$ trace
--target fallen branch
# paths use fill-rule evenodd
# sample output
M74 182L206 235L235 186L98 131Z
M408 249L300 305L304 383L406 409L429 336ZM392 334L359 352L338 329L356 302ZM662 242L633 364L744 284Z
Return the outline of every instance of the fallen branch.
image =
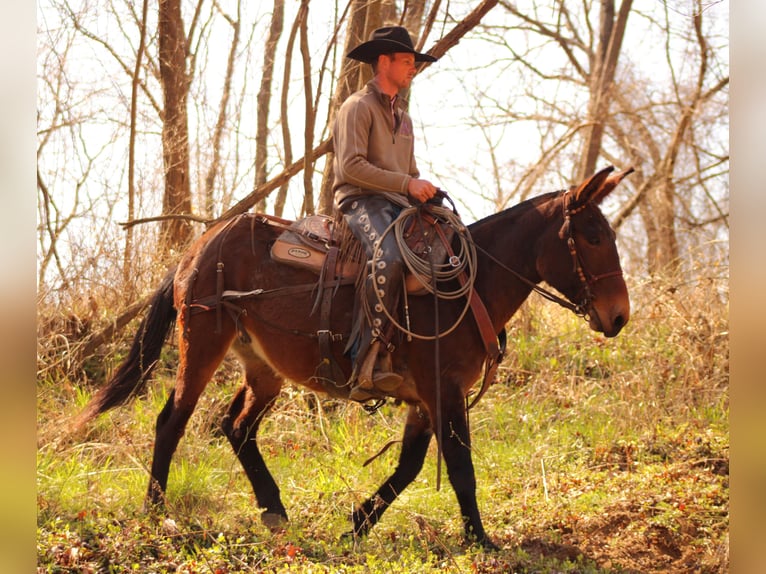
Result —
M100 331L88 337L82 345L76 351L74 359L74 363L79 365L87 358L94 354L97 349L104 344L114 339L115 335L124 328L142 311L147 307L151 299L151 294L132 304Z

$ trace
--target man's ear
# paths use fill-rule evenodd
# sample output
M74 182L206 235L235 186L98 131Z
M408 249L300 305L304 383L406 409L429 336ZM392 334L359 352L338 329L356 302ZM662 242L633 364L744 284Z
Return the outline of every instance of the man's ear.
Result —
M385 55L386 54L379 54L373 62L371 63L373 74L374 76L381 68L381 62Z

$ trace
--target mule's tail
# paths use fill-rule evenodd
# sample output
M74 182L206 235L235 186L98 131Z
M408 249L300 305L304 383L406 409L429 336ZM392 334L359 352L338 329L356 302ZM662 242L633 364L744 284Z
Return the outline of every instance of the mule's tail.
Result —
M162 348L168 335L175 324L176 314L173 297L175 268L165 277L149 303L149 309L139 326L128 355L108 383L96 392L74 423L74 428L78 429L97 416L112 408L122 405L142 391L158 361Z

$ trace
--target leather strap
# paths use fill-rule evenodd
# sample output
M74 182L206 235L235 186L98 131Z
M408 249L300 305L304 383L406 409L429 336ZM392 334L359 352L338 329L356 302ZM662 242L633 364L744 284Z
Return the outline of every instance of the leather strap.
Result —
M467 409L472 408L484 394L490 385L494 381L498 364L502 360L504 352L504 345L500 345L486 307L476 291L472 288L470 292L469 303L482 339L487 356L485 360L485 371L481 388L476 398L468 405ZM434 226L446 246L449 257L456 256L439 225ZM463 271L458 276L461 286L466 284L468 279Z
M487 355L494 358L498 357L500 353L500 347L486 307L476 291L471 288L469 303L481 335ZM451 257L455 255L443 232L439 226L435 226L435 228L446 245L447 252ZM458 276L461 286L468 282L465 272L461 272Z
M319 326L317 333L320 355L320 363L317 368L317 374L322 378L330 381L337 386L345 384L345 377L333 357L331 347L332 341L340 338L330 331L330 322L333 296L335 290L332 285L337 285L337 271L336 267L339 250L337 246L331 246L328 250L322 273L323 277L327 273L331 274L329 280L325 277L320 278L319 284L321 301L320 307Z

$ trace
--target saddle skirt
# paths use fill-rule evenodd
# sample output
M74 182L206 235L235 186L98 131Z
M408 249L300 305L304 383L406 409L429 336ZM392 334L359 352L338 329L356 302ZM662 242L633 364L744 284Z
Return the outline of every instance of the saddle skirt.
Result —
M309 270L320 275L327 259L328 252L333 248L339 249L341 255L336 257L335 278L346 278L357 277L366 263L364 253L359 243L345 227L345 222L339 219L340 225L332 217L325 215L311 215L293 222L267 215L258 214L265 222L284 227L285 231L276 239L271 249L271 258L278 262ZM425 211L420 219L422 225L414 218L407 222L403 235L406 244L410 251L422 259L432 261L436 265L440 265L447 259L448 249L444 242L442 235L447 242L451 241L454 231L450 225ZM405 284L408 293L416 295L427 292L419 279L407 271L405 275ZM437 232L435 225L441 226L441 233Z

